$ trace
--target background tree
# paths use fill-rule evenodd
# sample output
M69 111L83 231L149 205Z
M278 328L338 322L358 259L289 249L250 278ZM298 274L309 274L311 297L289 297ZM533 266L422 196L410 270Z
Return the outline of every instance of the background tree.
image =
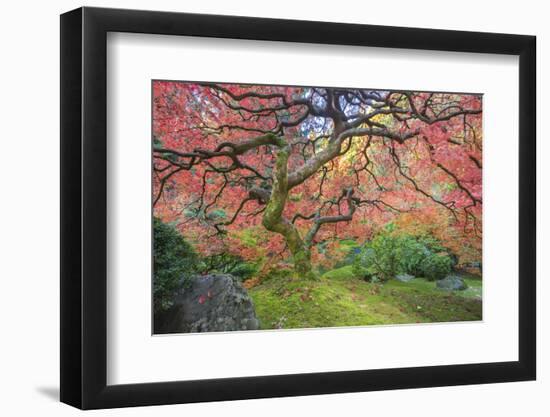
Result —
M449 93L427 93L339 88L294 87L172 82L156 81L153 86L154 196L155 215L175 221L207 251L214 251L231 242L228 230L238 234L243 227L256 229L257 244L251 250L266 248L268 253L290 251L296 272L311 276L312 248L336 236L366 236L372 225L403 214L420 213L438 219L467 239L481 241L482 171L481 96ZM258 226L281 237L277 239L263 234Z

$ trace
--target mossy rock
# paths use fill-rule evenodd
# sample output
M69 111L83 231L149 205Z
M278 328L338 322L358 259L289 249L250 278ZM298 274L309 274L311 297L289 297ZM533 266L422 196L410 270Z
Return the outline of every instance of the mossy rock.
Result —
M450 275L441 280L437 281L436 286L439 290L456 291L462 291L467 289L468 287L462 278L452 275Z

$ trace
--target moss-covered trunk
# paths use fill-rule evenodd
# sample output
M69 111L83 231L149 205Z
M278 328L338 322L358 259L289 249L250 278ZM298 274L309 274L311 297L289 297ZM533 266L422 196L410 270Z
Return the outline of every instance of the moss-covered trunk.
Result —
M305 277L311 278L314 276L312 270L311 262L310 260L311 256L310 249L306 247L304 243L299 236L295 228L293 228L295 232L287 236L283 235L288 245L290 251L293 257L293 261L296 272Z
M283 213L289 191L288 186L288 160L290 152L289 146L285 143L281 143L277 154L271 195L264 213L262 223L267 230L281 234L284 238L293 257L294 266L297 273L304 277L311 278L315 277L312 271L310 257L310 249L305 244L296 228L293 224L283 217Z

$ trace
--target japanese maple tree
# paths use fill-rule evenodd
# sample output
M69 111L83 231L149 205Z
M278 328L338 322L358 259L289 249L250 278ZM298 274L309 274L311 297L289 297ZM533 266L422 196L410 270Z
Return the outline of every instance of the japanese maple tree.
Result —
M296 271L303 275L312 275L312 249L318 244L333 238L360 237L367 234L374 223L381 224L397 217L408 223L420 218L425 223L442 222L461 238L479 240L481 236L482 180L482 139L481 128L482 100L481 95L339 88L271 86L154 81L153 86L153 133L154 179L153 202L156 215L176 222L206 250L215 252L224 243L229 232L261 227L271 234L266 237L266 245L282 245L281 250L289 250Z

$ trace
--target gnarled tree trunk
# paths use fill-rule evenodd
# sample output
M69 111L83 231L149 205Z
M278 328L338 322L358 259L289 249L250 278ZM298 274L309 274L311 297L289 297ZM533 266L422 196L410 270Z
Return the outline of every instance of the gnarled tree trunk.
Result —
M282 143L278 151L273 178L273 185L271 193L262 221L263 226L268 230L281 234L284 238L292 255L296 272L305 277L310 278L314 277L310 259L311 258L310 249L304 242L295 226L289 221L283 217L283 213L289 191L288 186L288 160L290 153L290 148L286 143Z

